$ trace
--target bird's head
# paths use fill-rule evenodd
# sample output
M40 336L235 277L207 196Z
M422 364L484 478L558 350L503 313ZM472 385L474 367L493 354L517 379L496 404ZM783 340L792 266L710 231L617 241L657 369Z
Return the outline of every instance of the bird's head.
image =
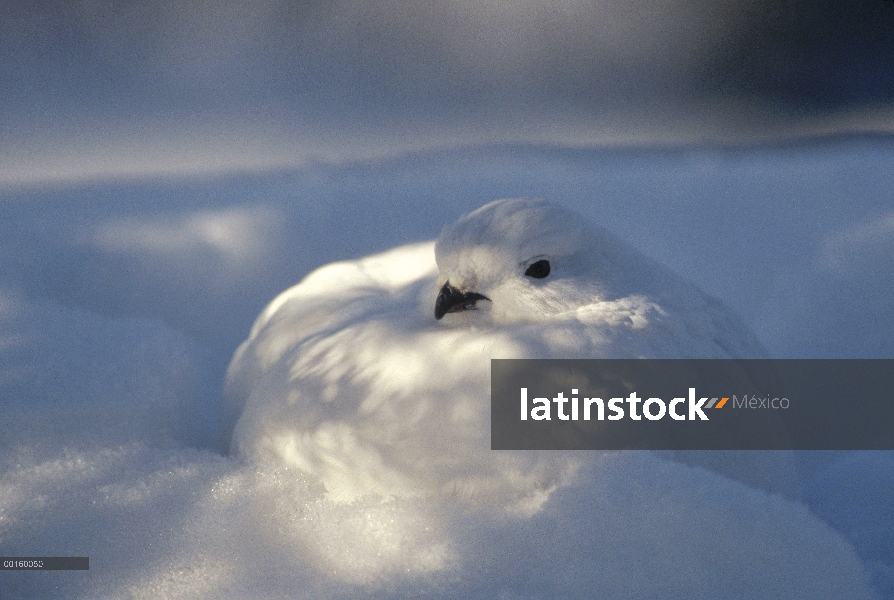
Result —
M449 314L475 310L486 311L495 322L531 321L568 310L594 299L599 293L599 285L585 274L591 270L594 250L591 228L584 218L565 208L542 200L513 199L495 201L461 218L455 223L444 228L436 242L435 251L439 275L439 291L435 304L435 318L440 320ZM483 317L470 312L469 318Z

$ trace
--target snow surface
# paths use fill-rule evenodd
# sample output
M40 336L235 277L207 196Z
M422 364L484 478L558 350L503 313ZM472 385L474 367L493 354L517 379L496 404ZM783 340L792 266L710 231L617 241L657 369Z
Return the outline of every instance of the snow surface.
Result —
M374 163L309 167L299 171L202 179L108 182L1 192L0 216L0 555L88 555L90 572L1 573L1 597L568 597L894 597L894 457L888 452L796 453L797 484L782 494L650 453L569 453L567 474L541 503L516 512L475 502L475 496L406 495L384 503L374 498L334 501L317 478L275 461L246 462L215 451L224 370L258 313L272 298L318 267L419 242L408 251L426 252L444 225L498 197L542 197L574 209L727 303L755 332L772 357L894 357L894 142L870 136L750 149L584 150L526 147L461 149ZM792 458L759 453L769 470Z

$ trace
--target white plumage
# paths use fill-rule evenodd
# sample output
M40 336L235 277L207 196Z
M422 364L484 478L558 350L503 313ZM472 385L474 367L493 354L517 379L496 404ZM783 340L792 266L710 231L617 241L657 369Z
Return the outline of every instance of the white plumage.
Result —
M688 358L761 357L764 353L749 330L720 303L574 212L540 200L499 200L474 211L443 230L436 243L412 244L358 260L325 265L276 298L259 316L249 336L236 353L228 371L222 426L225 435L234 430L230 449L254 461L290 464L322 480L332 499L348 501L370 494L386 497L453 496L526 514L536 512L552 491L569 480L584 455L572 453L494 452L489 449L489 358Z

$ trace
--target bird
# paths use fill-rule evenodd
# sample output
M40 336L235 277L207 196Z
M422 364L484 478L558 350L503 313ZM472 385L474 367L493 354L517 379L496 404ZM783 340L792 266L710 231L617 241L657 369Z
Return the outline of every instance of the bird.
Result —
M516 198L493 201L447 225L436 240L411 244L366 257L324 265L278 296L262 311L228 367L220 423L222 442L234 454L255 463L288 465L318 479L334 502L351 502L363 497L440 498L469 502L515 515L532 515L541 510L553 492L572 482L588 455L576 452L496 452L490 450L490 358L759 358L767 355L756 338L738 317L720 302L607 230L561 204L539 199ZM689 456L691 463L707 462L703 454Z

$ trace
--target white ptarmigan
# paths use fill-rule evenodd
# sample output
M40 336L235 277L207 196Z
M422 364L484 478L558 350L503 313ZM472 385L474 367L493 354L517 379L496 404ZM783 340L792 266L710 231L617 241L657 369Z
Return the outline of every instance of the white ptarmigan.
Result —
M437 241L400 247L378 255L323 266L280 295L260 314L248 338L238 349L228 370L221 429L233 452L253 460L287 463L321 479L333 500L349 501L369 494L403 497L450 495L531 515L575 470L582 456L574 453L492 452L489 448L489 358L762 358L761 346L741 321L719 302L576 213L543 200L513 199L493 202L465 216L443 230Z

